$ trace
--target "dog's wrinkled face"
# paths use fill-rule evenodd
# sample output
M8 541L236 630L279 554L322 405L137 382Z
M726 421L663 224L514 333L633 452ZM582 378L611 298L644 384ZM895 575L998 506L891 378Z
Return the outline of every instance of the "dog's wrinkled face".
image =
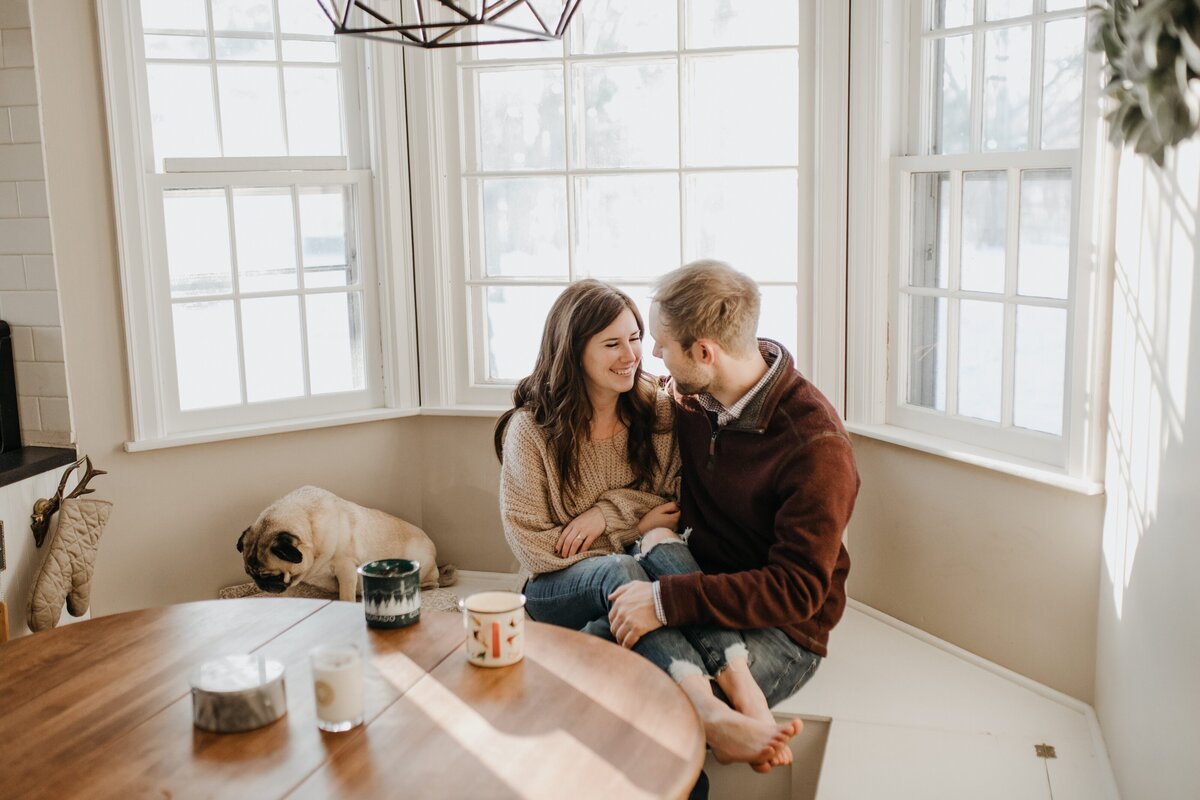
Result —
M238 539L237 548L243 557L245 571L264 592L282 593L295 581L300 579L307 571L306 561L299 538L287 530L270 530L265 526L256 525L246 529Z

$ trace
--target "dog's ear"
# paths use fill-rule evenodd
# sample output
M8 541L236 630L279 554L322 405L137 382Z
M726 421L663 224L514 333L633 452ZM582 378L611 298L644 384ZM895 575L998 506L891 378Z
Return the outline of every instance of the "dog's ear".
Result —
M281 532L276 537L271 547L271 551L274 555L283 560L292 563L302 563L303 557L297 546L299 539L292 534L287 532Z
M244 540L246 536L250 531L249 527L243 531L241 535L237 541L236 547L238 552L243 552L244 546Z

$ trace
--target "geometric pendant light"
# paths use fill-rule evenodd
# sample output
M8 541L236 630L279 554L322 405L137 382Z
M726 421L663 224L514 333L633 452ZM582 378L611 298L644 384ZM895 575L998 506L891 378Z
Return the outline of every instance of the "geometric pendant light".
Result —
M390 18L378 9L382 5L374 0L315 0L333 25L335 33L430 49L508 43L560 40L582 0L402 0L400 19Z

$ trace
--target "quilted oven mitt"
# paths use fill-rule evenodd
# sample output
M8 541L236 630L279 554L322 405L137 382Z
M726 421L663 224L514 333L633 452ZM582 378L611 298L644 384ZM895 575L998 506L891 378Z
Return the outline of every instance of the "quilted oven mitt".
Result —
M108 520L112 502L90 499L67 498L62 501L58 514L57 526L46 557L35 581L30 603L28 622L30 629L34 632L54 628L60 618L65 600L71 616L82 616L89 607L90 586L99 539Z

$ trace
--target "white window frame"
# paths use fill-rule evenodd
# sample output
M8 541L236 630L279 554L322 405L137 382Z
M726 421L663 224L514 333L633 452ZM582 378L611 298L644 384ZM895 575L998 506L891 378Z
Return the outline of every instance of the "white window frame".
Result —
M512 383L479 383L471 378L481 362L480 343L471 339L469 295L475 282L468 275L468 255L473 247L463 215L462 179L467 161L460 127L468 125L454 54L439 56L418 52L406 53L406 94L409 104L414 241L419 307L422 412L428 414L495 414L511 405ZM812 250L801 254L797 287L797 367L816 383L840 409L844 402L846 262L846 185L850 7L841 0L816 0L802 12L802 28L813 31L811 52L801 46L802 68L815 70L814 107L817 121L811 128L811 141L804 142L805 128L801 126L802 145L814 154L811 174L800 164L799 224L812 225Z
M155 173L150 134L138 5L114 0L97 0L109 130L131 389L133 437L125 446L130 451L419 414L405 111L403 100L403 63L395 48L380 48L368 57L362 41L343 36L338 46L353 53L341 67L347 121L347 157L217 158L166 159L164 173ZM161 193L164 189L220 187L249 182L262 186L303 186L337 184L353 186L358 210L355 239L364 322L363 344L366 385L362 391L180 413L174 376L170 299L166 286Z
M919 112L908 105L920 82L920 53L911 53L912 29L926 0L866 0L853 4L851 32L855 61L852 67L849 195L862 235L853 232L848 243L849 281L847 340L847 427L853 432L1087 494L1102 492L1104 399L1103 386L1107 371L1108 311L1111 283L1104 237L1113 209L1114 153L1105 143L1104 126L1099 114L1099 56L1085 52L1084 116L1077 158L1064 163L1061 151L1032 150L1018 154L976 154L969 156L906 156L919 140ZM1062 438L1009 429L992 441L978 435L987 426L974 426L971 433L977 443L966 444L959 426L972 424L946 417L940 426L913 425L914 408L897 409L899 371L888 367L899 363L898 274L905 264L906 218L894 212L909 205L900 195L910 190L908 176L917 171L948 171L968 166L971 170L1070 166L1078 177L1075 188L1074 260L1071 273L1064 428ZM1010 172L1009 205L1017 201Z

